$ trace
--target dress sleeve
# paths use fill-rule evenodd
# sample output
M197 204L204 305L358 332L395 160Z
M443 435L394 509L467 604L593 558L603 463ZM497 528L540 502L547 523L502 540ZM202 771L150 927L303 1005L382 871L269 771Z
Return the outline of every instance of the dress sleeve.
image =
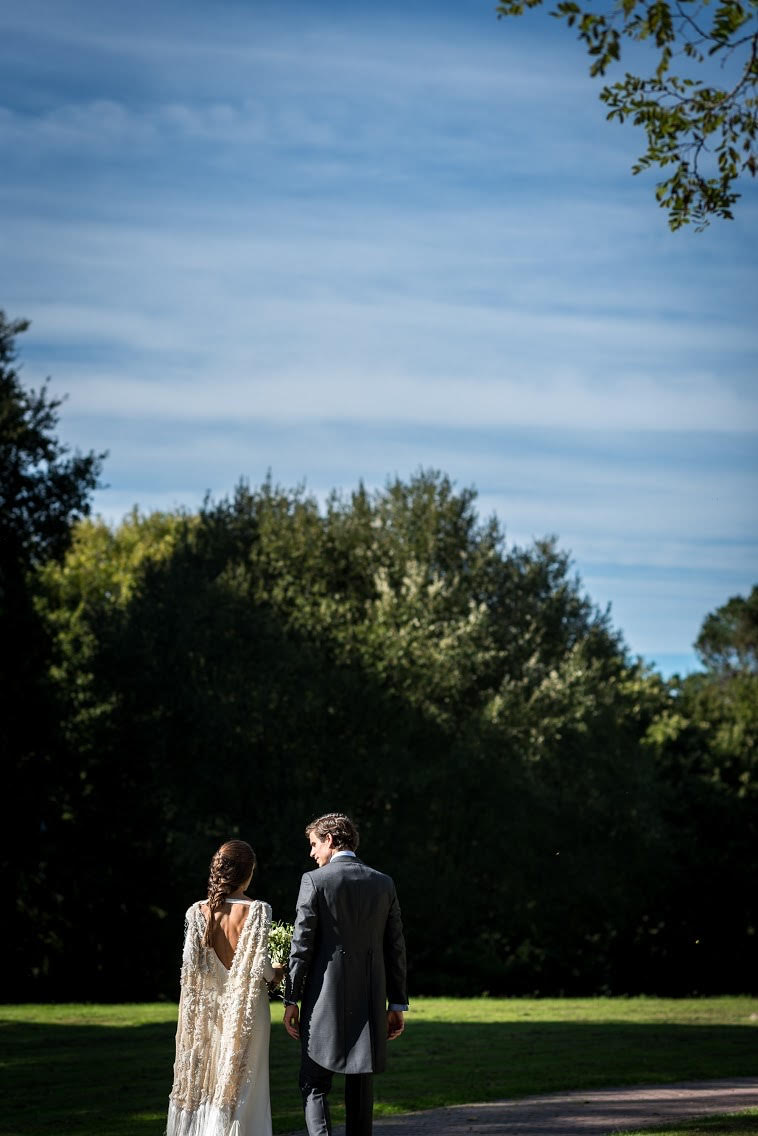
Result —
M256 953L256 964L260 964L262 968L262 974L266 982L270 983L274 980L275 976L269 953L269 935L272 913L270 905L266 903L262 903L264 911L264 916L261 936Z
M196 904L188 909L185 918L185 936L182 959L180 999L179 1003L175 1044L174 1078L171 1099L178 1107L185 1107L191 1094L192 1082L192 1055L197 1049L198 1037L202 1035L202 983L199 964L201 927L198 923L198 910Z

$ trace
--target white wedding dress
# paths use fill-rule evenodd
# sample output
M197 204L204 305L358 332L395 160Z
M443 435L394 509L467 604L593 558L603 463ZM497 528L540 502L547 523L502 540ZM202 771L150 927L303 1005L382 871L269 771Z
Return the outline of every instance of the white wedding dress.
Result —
M203 945L206 917L201 909L205 901L195 903L187 910L173 1084L169 1105L166 1136L272 1136L269 1079L270 1016L267 985L275 976L267 950L271 915L270 905L257 901L228 899L226 903L245 903L250 906L229 971L213 950Z

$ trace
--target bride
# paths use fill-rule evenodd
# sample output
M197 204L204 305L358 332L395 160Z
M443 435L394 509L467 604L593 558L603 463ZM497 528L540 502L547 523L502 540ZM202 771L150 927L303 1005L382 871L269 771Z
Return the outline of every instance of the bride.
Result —
M173 1085L170 1097L166 1136L272 1136L268 1062L270 1022L267 982L281 982L285 968L272 965L267 949L272 910L267 903L250 899L244 894L251 881L256 863L254 850L245 841L229 840L218 849L211 861L207 900L194 903L187 911Z

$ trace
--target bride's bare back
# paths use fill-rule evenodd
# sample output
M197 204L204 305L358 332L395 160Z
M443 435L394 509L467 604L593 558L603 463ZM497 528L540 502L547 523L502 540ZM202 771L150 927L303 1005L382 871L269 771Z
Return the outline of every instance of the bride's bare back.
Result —
M242 897L242 901L234 902L225 902L222 908L214 913L212 937L213 950L221 962L228 971L231 967L241 932L247 919L251 901L246 897ZM207 903L200 905L204 916L208 919L209 911Z

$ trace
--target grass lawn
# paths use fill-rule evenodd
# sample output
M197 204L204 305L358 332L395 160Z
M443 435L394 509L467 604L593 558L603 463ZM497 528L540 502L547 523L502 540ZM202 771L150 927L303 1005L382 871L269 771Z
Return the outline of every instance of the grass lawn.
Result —
M755 1075L758 1044L758 998L727 997L708 999L415 999L403 1038L391 1044L389 1070L375 1082L378 1115L450 1104L518 1097L535 1093L642 1083ZM3 1080L0 1136L161 1136L172 1072L176 1007L171 1004L0 1006L0 1068ZM281 1005L272 1004L271 1083L275 1133L302 1129L297 1077L299 1047L283 1032ZM750 1132L751 1128L702 1128L678 1129L678 1136L722 1136ZM333 1094L335 1106L340 1094L339 1077Z

